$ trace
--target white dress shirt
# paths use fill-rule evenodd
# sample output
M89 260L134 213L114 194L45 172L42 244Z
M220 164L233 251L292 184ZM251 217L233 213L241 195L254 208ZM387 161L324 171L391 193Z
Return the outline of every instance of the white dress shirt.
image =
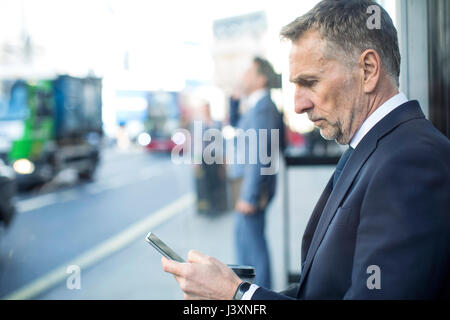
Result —
M356 147L366 134L381 120L392 111L399 106L407 102L408 100L406 96L401 92L396 95L392 97L375 110L363 123L351 140L350 145L354 150Z
M396 108L408 101L407 97L401 92L396 95L392 97L375 110L363 123L357 131L351 140L350 145L354 150L360 142L367 133L380 121L387 115ZM247 292L244 293L241 300L251 300L254 293L259 287L258 285L252 284Z

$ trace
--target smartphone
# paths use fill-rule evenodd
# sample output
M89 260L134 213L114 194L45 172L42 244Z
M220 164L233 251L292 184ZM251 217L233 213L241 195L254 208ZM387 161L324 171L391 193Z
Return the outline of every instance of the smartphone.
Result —
M153 233L149 232L147 235L146 239L148 243L152 245L158 252L167 258L178 262L186 262L169 247Z

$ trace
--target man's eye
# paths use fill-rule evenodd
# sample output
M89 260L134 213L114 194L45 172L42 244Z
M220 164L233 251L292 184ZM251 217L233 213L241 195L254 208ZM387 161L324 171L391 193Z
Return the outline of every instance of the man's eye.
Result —
M316 80L306 80L302 79L298 81L297 80L297 84L302 87L309 88L310 88L317 84L318 81Z
M312 80L308 81L305 81L305 87L313 87L317 82L317 80Z

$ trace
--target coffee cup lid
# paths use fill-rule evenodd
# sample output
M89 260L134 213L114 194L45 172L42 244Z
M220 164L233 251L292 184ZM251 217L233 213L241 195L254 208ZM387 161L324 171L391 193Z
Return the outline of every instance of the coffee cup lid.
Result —
M245 265L234 265L230 264L232 265L227 265L240 277L254 277L255 275L255 271L254 267Z

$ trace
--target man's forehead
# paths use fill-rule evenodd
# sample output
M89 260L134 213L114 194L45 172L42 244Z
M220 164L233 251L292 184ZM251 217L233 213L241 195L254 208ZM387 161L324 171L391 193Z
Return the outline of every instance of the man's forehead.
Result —
M256 62L252 61L247 65L247 67L246 71L248 72L255 71L257 68L258 67Z
M326 41L322 40L318 32L312 30L306 32L298 39L292 42L291 50L290 53L290 57L297 56L302 55L300 56L309 55L315 56L320 59L323 55L323 50L325 42Z
M324 48L325 42L320 37L318 31L308 31L297 40L292 42L292 44L289 56L289 61L291 76L291 78L294 78L301 74L306 74L320 71L327 62L324 55Z

